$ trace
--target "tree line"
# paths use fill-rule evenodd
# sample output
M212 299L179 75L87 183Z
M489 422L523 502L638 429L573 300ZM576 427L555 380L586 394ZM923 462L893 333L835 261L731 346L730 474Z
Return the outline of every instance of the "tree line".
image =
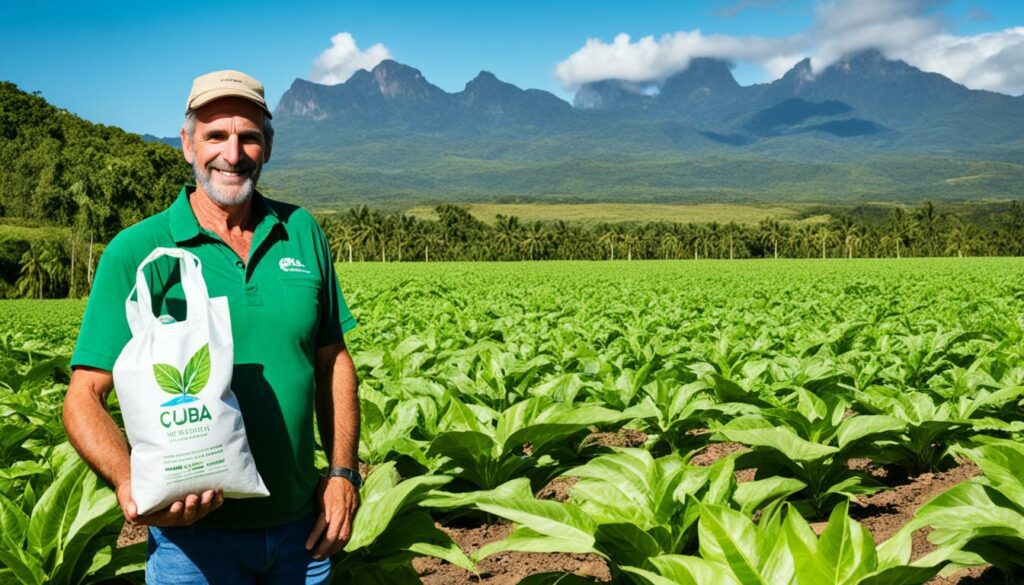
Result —
M558 220L525 222L513 216L498 215L493 225L475 218L465 207L445 203L435 208L438 220L425 220L401 213L387 213L361 206L336 215L319 216L336 262L366 262L596 260L799 258L824 259L995 256L1024 256L1024 203L1013 202L983 227L951 213L939 213L931 202L926 202L911 210L895 207L882 221L843 215L824 221L800 223L766 219L755 225L728 223L671 223L667 222L578 224ZM0 275L0 297L51 298L86 296L103 245L91 241L84 230L72 229L62 236L36 240L0 242L0 263L17 258L17 272Z
M514 216L498 215L494 224L483 223L462 206L443 204L436 208L438 220L423 220L404 214L385 213L362 206L320 218L336 261L476 261L795 258L887 258L953 256L1024 256L1024 203L1014 202L982 226L951 213L940 213L930 201L910 210L897 206L882 220L842 215L823 221L791 222L768 218L753 226L734 222L686 223L652 222L581 224L556 221L524 222Z

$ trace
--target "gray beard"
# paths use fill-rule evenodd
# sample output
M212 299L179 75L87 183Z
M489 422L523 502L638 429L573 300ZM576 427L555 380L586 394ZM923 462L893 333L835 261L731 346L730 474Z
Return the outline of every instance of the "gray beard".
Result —
M216 203L223 206L234 206L243 204L251 198L260 175L261 168L257 167L255 171L249 175L245 182L243 183L237 196L231 198L220 192L211 180L210 173L200 167L194 155L192 165L195 177L197 182L210 197Z

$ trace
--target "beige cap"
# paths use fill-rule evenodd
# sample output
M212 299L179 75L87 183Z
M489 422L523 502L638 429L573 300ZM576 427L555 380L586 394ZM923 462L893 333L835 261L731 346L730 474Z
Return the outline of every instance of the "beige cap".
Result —
M197 109L202 106L217 99L228 97L237 97L249 100L260 106L270 118L271 114L264 98L264 89L262 84L254 78L244 73L234 70L225 70L208 73L194 79L193 85L186 104L186 112Z

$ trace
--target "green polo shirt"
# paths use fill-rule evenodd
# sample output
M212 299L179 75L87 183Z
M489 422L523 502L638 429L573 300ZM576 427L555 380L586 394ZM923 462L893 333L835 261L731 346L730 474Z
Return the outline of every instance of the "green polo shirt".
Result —
M356 325L340 289L325 236L313 217L303 209L254 194L253 211L260 217L252 238L248 263L244 262L218 236L199 225L188 201L195 187L187 186L166 210L120 232L108 245L100 260L71 364L110 370L131 336L125 315L125 301L132 289L138 265L156 247L185 247L202 261L202 271L211 297L228 297L235 353L232 386L240 406L254 460L270 494L269 498L231 499L203 521L213 525L242 528L268 527L294 521L311 512L318 476L314 462L315 348L342 341L342 334ZM186 319L186 307L176 259L165 257L152 262L146 269L156 315L169 315L180 321Z

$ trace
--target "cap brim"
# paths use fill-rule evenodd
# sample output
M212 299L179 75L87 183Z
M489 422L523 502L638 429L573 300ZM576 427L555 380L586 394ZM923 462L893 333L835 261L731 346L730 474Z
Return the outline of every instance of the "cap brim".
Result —
M264 111L268 118L272 118L272 114L266 104L265 100L258 93L238 88L220 88L205 92L193 98L188 105L188 110L195 110L205 105L218 99L229 97L236 97L248 100L256 104Z

